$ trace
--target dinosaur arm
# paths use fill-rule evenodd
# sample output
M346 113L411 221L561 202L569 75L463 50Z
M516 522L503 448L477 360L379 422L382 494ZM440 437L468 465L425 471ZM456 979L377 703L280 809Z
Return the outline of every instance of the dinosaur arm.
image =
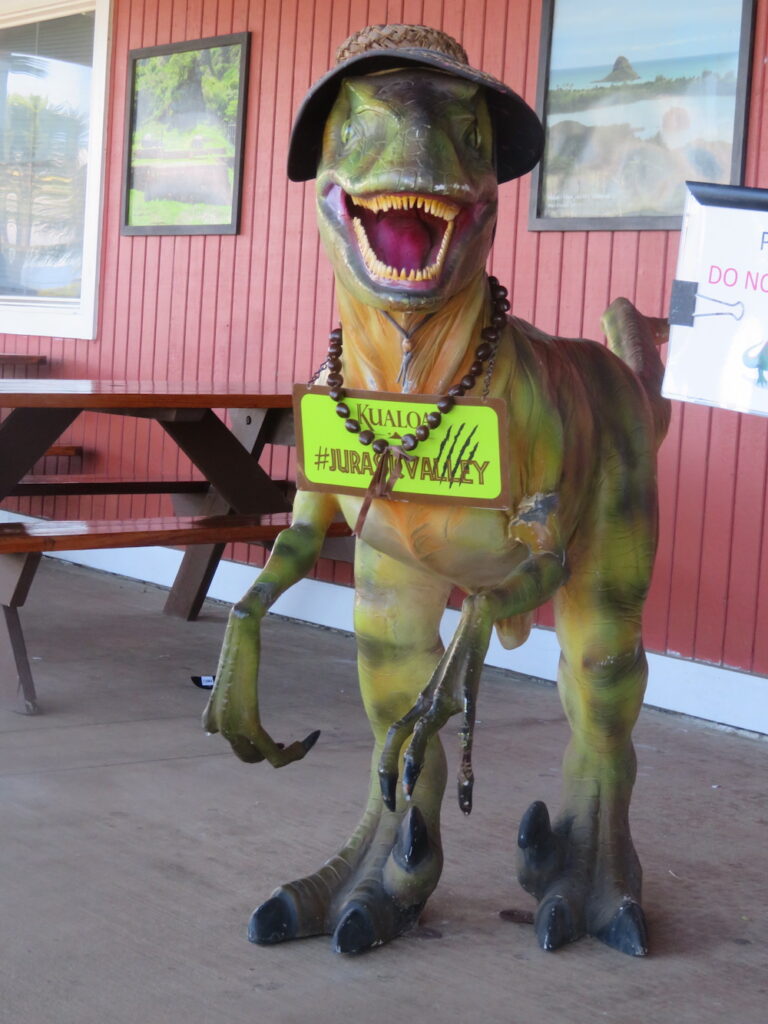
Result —
M334 496L299 491L295 500L291 526L279 535L267 563L250 590L233 608L230 614L216 675L216 683L203 716L203 727L210 733L220 732L230 743L236 755L244 761L257 762L267 759L275 768L301 759L315 743L319 733L314 733L286 747L274 741L261 724L258 691L261 620L278 597L310 571L319 555L325 535L338 510Z

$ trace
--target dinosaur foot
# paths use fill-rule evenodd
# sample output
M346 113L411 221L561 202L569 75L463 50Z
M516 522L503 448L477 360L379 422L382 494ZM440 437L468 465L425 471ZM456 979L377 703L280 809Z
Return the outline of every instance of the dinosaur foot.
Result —
M616 858L588 856L587 851L595 848L592 835L580 828L578 842L572 819L564 818L553 829L545 803L535 801L523 816L518 833L518 875L521 885L539 900L534 922L537 939L542 950L553 951L586 935L594 936L612 948L629 955L642 956L648 952L648 937L644 914L639 902L639 881L630 887L617 879L639 877L639 867L629 839L626 870L615 863Z
M402 816L383 812L377 823L364 837L364 841L344 850L312 875L280 887L253 912L248 929L248 939L257 944L268 945L299 938L327 934L332 936L332 948L338 953L358 953L387 942L406 931L416 923L427 898L437 883L442 863L439 845L432 842L423 815L414 805Z

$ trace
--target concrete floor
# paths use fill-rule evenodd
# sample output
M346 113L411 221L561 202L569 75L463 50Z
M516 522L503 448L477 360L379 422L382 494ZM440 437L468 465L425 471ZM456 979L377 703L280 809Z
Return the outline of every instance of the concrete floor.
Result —
M517 820L533 798L557 805L560 757L568 734L553 686L492 670L485 674L477 729L475 811L465 820L452 797L445 803L445 873L418 929L391 945L354 958L334 955L325 937L263 949L245 941L249 911L277 885L317 867L355 826L366 790L369 753L367 725L356 695L353 640L347 636L270 617L266 625L262 690L268 726L285 741L321 727L324 735L305 761L281 770L240 764L219 737L205 737L198 724L205 696L188 677L213 671L226 615L224 606L209 603L197 624L160 615L164 595L160 589L46 560L23 615L44 715L33 719L18 715L6 696L0 710L0 818L2 822L0 889L0 1021L5 1024L274 1024L407 1021L498 1024L649 1024L763 1024L768 1018L768 807L768 743L660 712L644 711L635 734L640 764L632 824L645 871L645 903L652 935L652 956L632 960L588 939L552 955L539 951L530 926L503 920L499 910L533 908L513 876ZM446 728L449 757L457 753Z

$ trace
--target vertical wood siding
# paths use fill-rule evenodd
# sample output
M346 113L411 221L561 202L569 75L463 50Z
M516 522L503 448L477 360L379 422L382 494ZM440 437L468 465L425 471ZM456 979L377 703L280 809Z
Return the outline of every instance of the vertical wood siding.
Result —
M352 31L369 23L408 21L432 24L461 39L474 63L503 79L532 102L536 91L541 11L540 0L283 0L114 0L109 96L99 334L95 341L0 336L4 350L47 354L55 376L154 378L306 378L323 357L326 334L334 322L332 276L320 250L314 223L312 185L289 184L284 171L291 118L311 82L331 66L334 47ZM648 647L768 675L768 420L675 403L673 423L660 457L661 545L646 621ZM236 236L122 237L119 232L128 49L245 30L253 34L246 131L241 234ZM509 287L515 313L549 331L598 338L600 313L615 296L626 295L651 316L666 313L679 240L676 232L528 232L529 181L504 185L492 269ZM154 424L91 418L70 433L85 446L84 470L146 467L172 469L180 458ZM765 64L768 0L758 0L745 184L768 186L768 143ZM78 514L115 514L115 500L91 499L77 505ZM323 578L349 582L349 566L321 565ZM291 471L286 453L275 452L275 470ZM241 546L234 555L246 561L249 551ZM67 509L60 503L47 511L60 514Z

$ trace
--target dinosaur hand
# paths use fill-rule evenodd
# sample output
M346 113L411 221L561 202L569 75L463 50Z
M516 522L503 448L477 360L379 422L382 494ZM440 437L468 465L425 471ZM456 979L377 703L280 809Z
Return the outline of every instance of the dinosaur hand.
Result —
M447 692L443 681L438 678L439 668L411 709L389 728L380 759L378 773L384 802L389 810L396 810L398 767L401 748L408 738L412 737L404 757L402 788L406 799L410 799L423 766L427 744L451 716L461 710L461 705Z
M476 705L481 671L494 619L494 604L487 594L467 595L463 604L461 618L454 636L427 685L412 708L389 729L380 760L378 772L385 805L392 811L395 807L400 749L410 735L411 740L404 754L402 787L406 799L410 798L424 764L427 746L452 715L463 712L463 720L460 732L462 754L458 780L458 800L463 813L469 814L472 808L473 775L471 757Z
M267 607L252 599L235 606L231 613L217 670L215 686L203 715L203 726L208 733L221 733L241 760L252 763L268 760L274 768L302 759L317 741L319 730L310 734L303 740L286 745L274 741L261 724L258 695L258 674L260 654L260 624Z

